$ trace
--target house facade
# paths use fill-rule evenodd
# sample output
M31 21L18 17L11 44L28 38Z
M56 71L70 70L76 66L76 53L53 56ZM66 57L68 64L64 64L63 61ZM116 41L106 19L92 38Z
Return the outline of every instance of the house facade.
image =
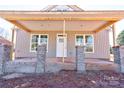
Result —
M16 57L35 57L36 55L37 46L42 43L46 43L47 45L47 56L50 57L75 57L75 46L80 45L85 45L86 47L85 51L86 55L86 58L103 58L108 59L109 57L109 32L107 28L106 31L104 31L97 33L93 33L91 29L93 28L92 24L93 25L97 27L97 25L102 25L102 23L97 24L98 21L89 21L91 22L83 21L65 21L65 28L66 30L64 36L63 33L63 21L58 21L52 20L54 21L42 21L35 23L32 21L30 21L32 29L34 28L35 31L39 31L40 32L35 32L29 33L19 30L17 32L16 41L16 45L15 49ZM56 11L63 12L81 12L85 11L76 6L71 5L69 6L49 6L43 9L42 11L53 12L58 12ZM83 27L86 25L88 27ZM64 54L63 52L64 50ZM35 27L36 26L38 27Z
M16 41L15 52L16 57L35 57L36 55L37 45L43 43L41 42L45 42L47 45L47 56L50 57L63 57L63 42L65 47L64 52L64 57L75 57L75 46L80 45L84 45L86 46L85 55L86 53L86 58L103 58L108 59L109 57L109 32L108 30L97 33L94 34L94 33L79 31L67 31L64 37L62 31L43 31L35 33L28 33L24 31L18 30L17 32Z
M47 44L47 57L75 57L75 47L81 45L85 46L85 57L88 58L96 58L109 59L109 30L111 30L109 27L116 22L124 18L124 11L85 11L78 7L74 5L50 5L52 6L48 6L40 11L1 11L0 14L3 18L20 28L22 29L19 29L15 30L16 34L15 51L15 57L19 58L22 57L36 57L37 46L43 43Z

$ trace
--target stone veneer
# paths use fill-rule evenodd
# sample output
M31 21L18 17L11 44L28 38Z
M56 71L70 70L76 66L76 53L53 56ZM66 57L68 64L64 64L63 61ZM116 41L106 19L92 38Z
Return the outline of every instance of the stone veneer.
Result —
M0 74L3 74L5 71L5 66L6 62L10 60L11 46L7 45L0 45Z
M46 53L47 45L46 44L42 44L38 46L37 51L37 62L35 72L38 73L44 73L45 72L46 62Z
M121 72L124 73L124 46L120 46L120 57L121 61L120 59L121 65Z
M4 53L4 49L3 45L0 45L0 74L3 74L3 67L4 57L3 59L4 55L3 57Z
M118 46L114 46L113 48L114 60L115 63L120 64L120 47Z
M114 46L113 49L114 58L114 62L118 64L119 65L119 69L118 70L123 73L124 73L124 46Z
M85 70L85 65L84 61L85 57L84 59L85 56L84 49L86 47L82 46L76 46L76 68L78 73L82 73L85 72L86 68Z

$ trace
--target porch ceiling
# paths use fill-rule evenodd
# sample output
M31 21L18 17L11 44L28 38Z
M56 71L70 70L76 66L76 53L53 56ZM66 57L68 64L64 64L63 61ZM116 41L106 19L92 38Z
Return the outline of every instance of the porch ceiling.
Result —
M21 24L27 28L31 31L63 31L63 21L16 21L20 24ZM106 21L65 21L65 30L68 31L94 31L101 26L106 24Z
M65 20L65 26L66 24L65 30L68 31L90 31L97 32L102 30L116 22L124 18L124 11L93 11L75 12L50 12L32 11L0 11L0 17L1 17L14 24L18 27L24 30L29 32L40 31L62 31L63 29L63 20Z

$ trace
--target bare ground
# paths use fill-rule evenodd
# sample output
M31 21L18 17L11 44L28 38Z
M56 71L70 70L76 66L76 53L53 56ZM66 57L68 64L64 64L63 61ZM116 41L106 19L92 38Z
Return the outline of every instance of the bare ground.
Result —
M59 71L61 72L54 74L56 73L52 73L40 74L25 74L25 76L24 77L20 77L11 79L2 79L4 78L0 77L0 87L3 88L35 88L115 88L113 87L119 88L124 87L124 74L118 73L111 71L88 71L84 74L77 73L76 71Z

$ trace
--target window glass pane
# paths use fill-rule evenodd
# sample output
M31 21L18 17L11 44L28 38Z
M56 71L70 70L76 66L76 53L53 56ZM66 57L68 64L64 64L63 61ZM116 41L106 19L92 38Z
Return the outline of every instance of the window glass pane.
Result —
M40 38L40 43L45 43L46 45L48 41L47 40L48 36L47 38L47 35L41 35Z
M83 36L76 36L76 45L83 45Z
M31 42L32 40L31 45L31 51L37 51L38 44L44 43L47 44L48 42L48 36L46 35L32 35L32 39ZM40 36L40 37L39 38L39 36Z
M32 51L37 51L37 49L38 43L32 43L31 48Z
M50 11L73 11L73 9L67 6L63 5L58 5L60 6L57 6Z
M32 51L36 51L37 49L38 43L39 35L32 35L32 36L31 49Z
M85 43L88 44L93 44L93 37L90 35L86 35L85 38Z
M48 50L48 36L46 35L40 35L40 44L44 43L42 44L47 44L47 52Z
M33 35L32 38L32 42L38 42L38 40L39 36L37 35Z
M91 44L87 44L85 50L87 52L93 52L93 45Z

